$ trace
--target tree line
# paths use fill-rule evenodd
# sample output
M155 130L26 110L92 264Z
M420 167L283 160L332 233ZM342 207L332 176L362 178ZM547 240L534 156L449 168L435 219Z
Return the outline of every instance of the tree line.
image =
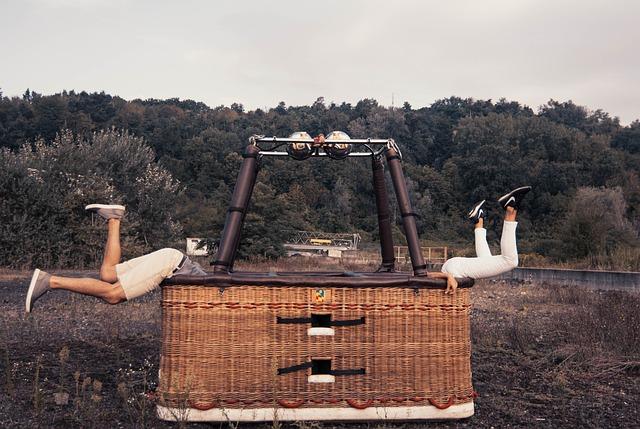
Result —
M245 110L242 104L212 107L190 100L127 100L103 93L67 92L45 96L28 90L22 97L0 97L0 189L3 195L0 210L0 266L26 266L37 263L58 266L90 265L99 255L100 229L82 214L81 205L98 198L126 203L130 211L130 229L123 234L137 253L177 243L186 235L215 239L220 233L240 162L240 152L252 134L286 136L297 130L315 135L341 129L353 137L394 138L402 150L407 181L418 218L419 233L425 245L450 245L461 254L472 254L470 226L463 216L473 202L483 199L490 200L489 237L497 243L500 233L500 211L494 200L509 189L526 184L534 186L520 217L520 252L558 262L581 261L597 266L629 265L628 269L638 268L637 234L640 223L640 121L625 126L605 112L553 99L535 111L514 101L497 101L452 97L436 101L427 107L415 108L406 103L400 108L384 107L371 98L354 103L327 103L321 98L306 106L288 106L283 102L270 109ZM271 257L281 256L285 230L297 229L360 233L366 242L377 240L377 223L369 163L363 160L317 160L265 159L255 188L240 250L241 256L256 255ZM396 240L402 243L401 222L394 206Z

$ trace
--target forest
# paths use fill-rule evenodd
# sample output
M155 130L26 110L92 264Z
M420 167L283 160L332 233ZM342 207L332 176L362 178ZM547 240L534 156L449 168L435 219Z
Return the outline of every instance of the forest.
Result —
M184 246L184 237L202 237L215 241L220 233L241 160L241 152L251 134L286 136L298 130L314 135L340 129L354 138L394 138L402 151L404 168L423 245L449 245L456 254L472 254L472 234L465 214L474 202L487 198L489 239L498 244L502 213L495 199L516 186L530 185L534 188L519 216L519 251L533 262L628 270L640 270L638 235L640 224L640 121L625 125L608 113L565 101L550 100L535 110L514 101L450 97L416 109L406 102L402 107L381 106L371 98L354 103L328 103L321 97L308 106L288 106L284 101L269 109L246 110L241 103L214 107L190 100L128 100L107 94L69 91L47 96L28 90L20 97L0 96L0 267L81 267L93 265L102 253L103 226L83 212L84 205L99 200L127 204L128 215L123 230L125 257L166 246ZM369 162L360 159L326 160L264 159L247 217L240 251L241 256L275 258L282 255L282 243L290 229L360 233L367 244L377 241L377 222ZM401 218L393 207L396 243L402 245Z

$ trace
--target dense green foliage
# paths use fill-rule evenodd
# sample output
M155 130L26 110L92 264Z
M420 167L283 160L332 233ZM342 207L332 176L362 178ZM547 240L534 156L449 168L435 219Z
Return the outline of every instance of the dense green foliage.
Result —
M613 254L618 243L634 247L640 219L640 121L624 126L601 110L592 112L571 102L550 101L537 113L519 103L502 100L496 102L453 97L436 101L430 106L414 110L407 102L402 108L381 107L375 100L365 99L353 105L347 103L326 105L322 97L309 106L287 106L283 103L268 110L244 111L242 104L212 108L190 100L125 100L102 93L68 92L45 97L29 91L21 98L0 97L0 146L16 153L23 144L40 139L39 145L49 144L66 128L79 140L90 139L94 132L114 128L144 139L155 151L155 160L182 184L184 194L167 198L159 223L171 212L186 236L216 237L220 231L241 159L239 153L252 134L285 136L301 129L314 135L340 129L355 137L393 137L403 150L405 173L419 219L420 236L427 244L449 244L470 243L472 236L463 215L474 201L487 198L491 203L490 238L499 238L500 213L494 199L511 188L525 184L535 187L521 215L521 250L562 259L587 257L590 253ZM264 160L242 242L241 254L279 255L283 229L303 229L361 233L367 242L378 238L369 162L360 159L346 161L271 159ZM570 216L597 228L607 204L585 205L586 196L599 192L612 195L625 224L613 222L619 233L607 233L606 245L584 248L574 234ZM156 247L171 238L166 229L156 225L157 235L144 234L149 247ZM61 219L75 209L68 206L52 222L58 226L68 225ZM23 192L6 182L0 188L5 193ZM86 163L69 168L78 174L86 174ZM121 177L121 184L133 187L132 176ZM398 216L395 234L401 240ZM577 239L567 242L566 233ZM139 232L136 238L145 241Z
M110 201L127 205L127 221L122 225L123 257L129 258L173 243L181 234L180 226L172 217L180 187L167 171L156 164L154 152L139 138L113 130L95 132L88 141L75 137L69 131L59 134L50 145L39 139L32 145L25 145L15 152L5 148L0 149L0 188L4 197L0 200L0 266L53 266L74 267L93 266L101 258L106 232L103 219L86 215L83 206L98 201Z

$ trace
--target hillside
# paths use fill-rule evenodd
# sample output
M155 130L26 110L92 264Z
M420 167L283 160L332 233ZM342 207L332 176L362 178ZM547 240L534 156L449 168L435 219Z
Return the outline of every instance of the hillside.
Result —
M521 251L559 261L588 259L595 265L612 266L625 255L626 260L638 261L636 237L640 223L640 121L624 126L605 112L589 110L572 102L551 101L535 111L516 102L466 99L455 97L439 100L427 107L414 108L407 103L401 108L384 107L369 98L354 104L326 104L321 97L309 106L288 106L283 102L271 109L246 111L241 104L213 107L189 100L127 100L103 93L69 92L47 96L28 91L20 98L0 97L0 147L4 148L3 163L13 159L23 144L39 141L41 146L49 146L66 129L66 144L93 143L97 132L105 129L131 140L138 138L153 149L153 161L179 183L163 206L163 226L170 217L173 226L154 240L139 235L130 238L143 249L186 236L218 237L241 158L239 152L252 134L285 136L301 129L313 135L342 129L353 137L394 137L404 155L404 165L423 241L429 244L468 245L472 237L463 215L473 202L486 198L491 201L514 186L529 184L534 188L520 219ZM375 206L372 196L370 165L362 161L300 161L266 159L258 180L241 251L243 255L278 256L283 229L360 232L367 242L377 239ZM11 185L19 173L5 167L0 187L4 200L0 220L8 229L19 204L19 190ZM500 215L497 204L491 202L490 239L499 239ZM130 205L142 204L126 192L118 192L120 200ZM11 265L5 243L1 244L0 265ZM395 234L401 240L398 218ZM148 224L148 232L158 227Z

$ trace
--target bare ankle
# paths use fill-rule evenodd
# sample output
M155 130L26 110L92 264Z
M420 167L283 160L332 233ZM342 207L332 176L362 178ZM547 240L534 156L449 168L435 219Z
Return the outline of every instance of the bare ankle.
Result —
M49 280L49 285L51 289L57 289L61 287L60 282L60 278L56 276L51 276Z

